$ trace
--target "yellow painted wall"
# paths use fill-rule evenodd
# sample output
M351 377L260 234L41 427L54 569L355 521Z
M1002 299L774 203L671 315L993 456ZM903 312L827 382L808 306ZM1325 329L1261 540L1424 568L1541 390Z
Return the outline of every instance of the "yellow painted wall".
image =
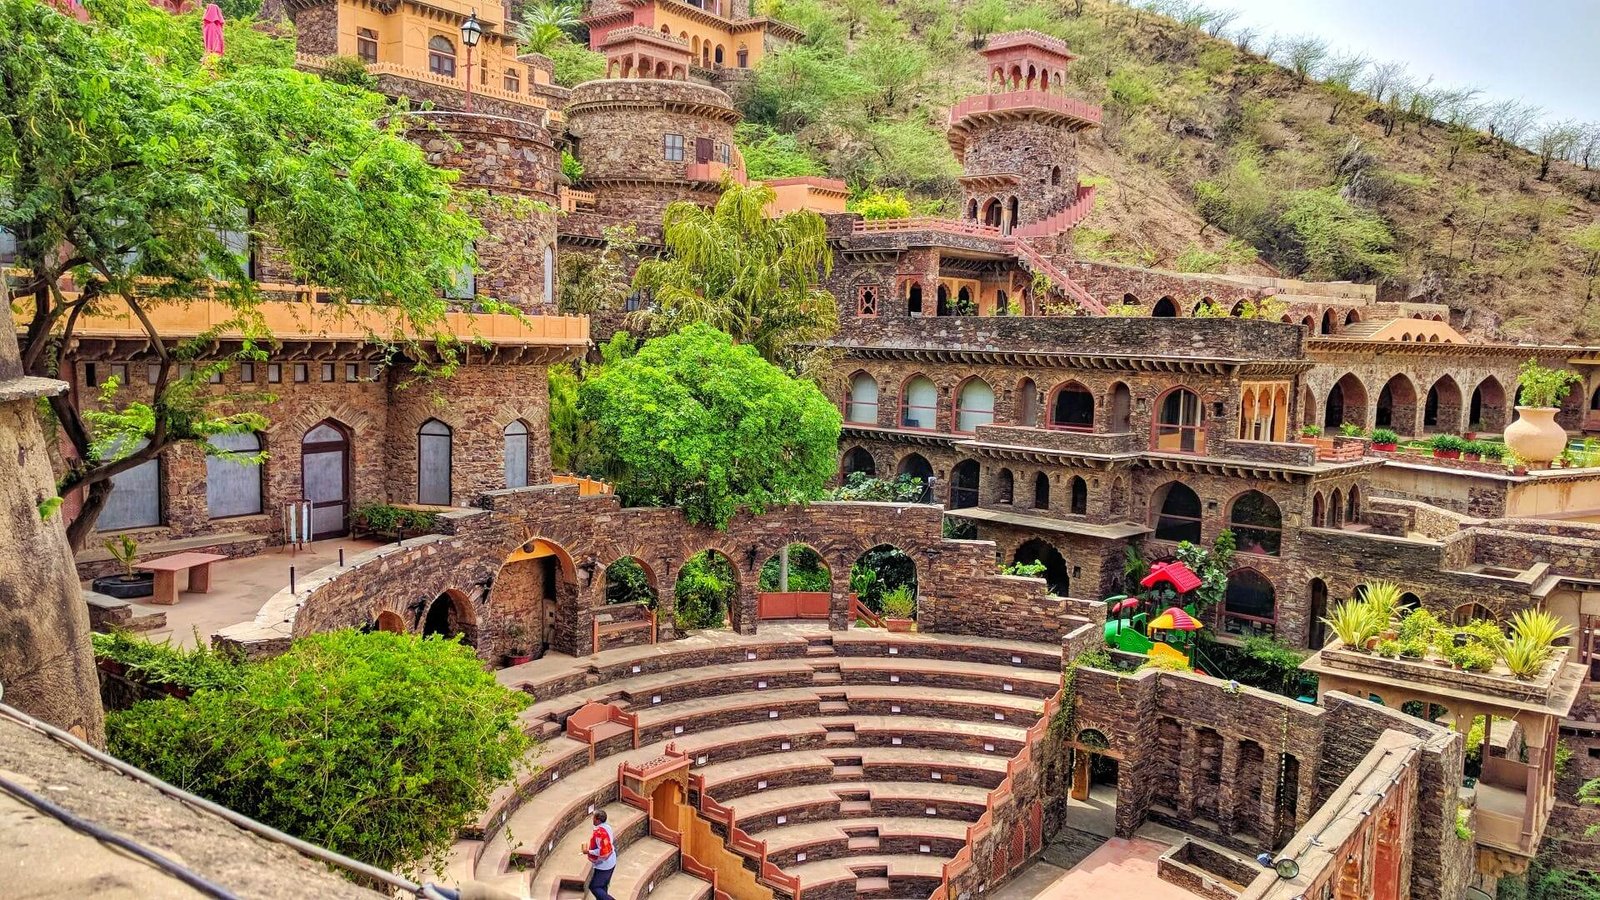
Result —
M435 34L447 38L456 49L457 78L465 79L466 55L460 36L460 25L471 11L471 7L451 0L439 0L438 6L455 14L448 17L425 13L422 8L405 2L392 13L386 15L376 8L353 0L343 0L339 6L338 52L342 55L357 56L357 32L362 27L377 32L379 46L378 61L423 72L428 72L428 42ZM518 61L516 43L499 33L501 22L486 22L485 32L473 53L473 64L482 79L483 63L487 64L487 79L473 82L475 86L503 89L503 75L509 70L517 72L522 93L529 93L532 84L549 82L548 74Z
M719 44L724 48L723 67L737 68L737 51L742 44L748 49L748 68L758 67L763 55L763 41L761 31L750 31L735 35L730 28L719 28L706 24L676 10L658 4L653 10L640 10L635 13L634 23L643 24L648 15L652 29L660 32L665 25L669 34L687 39L695 53L696 65L703 65L705 57L696 48L695 37L703 44L709 42L714 49ZM715 58L713 51L711 58L714 66Z

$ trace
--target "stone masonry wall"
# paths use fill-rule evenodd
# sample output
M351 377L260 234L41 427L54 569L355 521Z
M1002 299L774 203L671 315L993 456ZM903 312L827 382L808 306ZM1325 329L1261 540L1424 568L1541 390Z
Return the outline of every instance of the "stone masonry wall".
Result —
M977 123L969 126L965 151L962 158L963 174L968 176L1016 173L1021 176L1020 183L976 192L964 190L962 205L963 214L968 210L970 201L976 200L980 222L985 205L992 199L999 201L1009 218L1009 198L1016 197L1018 204L1017 225L1043 220L1075 199L1078 186L1077 135L1067 128L1038 122L1005 120Z

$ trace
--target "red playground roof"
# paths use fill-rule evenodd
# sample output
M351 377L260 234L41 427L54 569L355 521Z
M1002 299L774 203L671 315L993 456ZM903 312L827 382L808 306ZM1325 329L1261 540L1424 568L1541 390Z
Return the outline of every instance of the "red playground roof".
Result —
M1172 585L1175 591L1181 595L1189 592L1202 585L1201 579L1183 563L1175 561L1164 563L1156 563L1152 568L1150 574L1140 581L1142 587L1151 588L1164 582Z

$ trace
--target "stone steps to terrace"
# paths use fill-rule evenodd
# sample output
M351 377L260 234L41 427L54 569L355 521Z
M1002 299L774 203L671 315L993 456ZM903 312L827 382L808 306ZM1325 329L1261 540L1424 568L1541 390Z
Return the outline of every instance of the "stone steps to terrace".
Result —
M802 886L802 896L809 900L852 900L856 898L926 898L941 882L944 859L929 854L906 855L902 854L839 858L803 863L785 868L787 873L799 879Z
M769 860L806 872L806 897L855 896L857 867L810 868L828 862L866 860L862 897L926 897L921 873L938 870L964 843L967 823L975 822L1060 681L1060 652L1048 646L949 636L903 635L865 629L829 634L809 625L775 627L754 638L717 633L670 642L609 649L582 659L545 659L498 673L499 680L539 698L521 719L526 730L543 738L516 784L504 785L456 851L449 872L543 900L579 895L589 867L581 852L594 808L606 809L623 851L611 893L628 900L708 897L711 885L679 870L677 847L649 836L644 812L620 802L616 769L623 762L636 766L662 756L669 742L688 755L708 797L733 810L739 828L768 843ZM594 700L638 716L638 748L628 725L604 725L593 745L564 735L565 718Z

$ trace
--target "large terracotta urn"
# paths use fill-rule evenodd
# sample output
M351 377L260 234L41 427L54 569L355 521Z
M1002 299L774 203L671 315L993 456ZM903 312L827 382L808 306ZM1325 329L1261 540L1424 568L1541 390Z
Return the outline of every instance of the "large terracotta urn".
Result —
M1554 419L1560 408L1554 407L1534 407L1516 406L1517 417L1504 431L1505 444L1521 459L1532 464L1546 464L1559 457L1567 444L1567 433Z

